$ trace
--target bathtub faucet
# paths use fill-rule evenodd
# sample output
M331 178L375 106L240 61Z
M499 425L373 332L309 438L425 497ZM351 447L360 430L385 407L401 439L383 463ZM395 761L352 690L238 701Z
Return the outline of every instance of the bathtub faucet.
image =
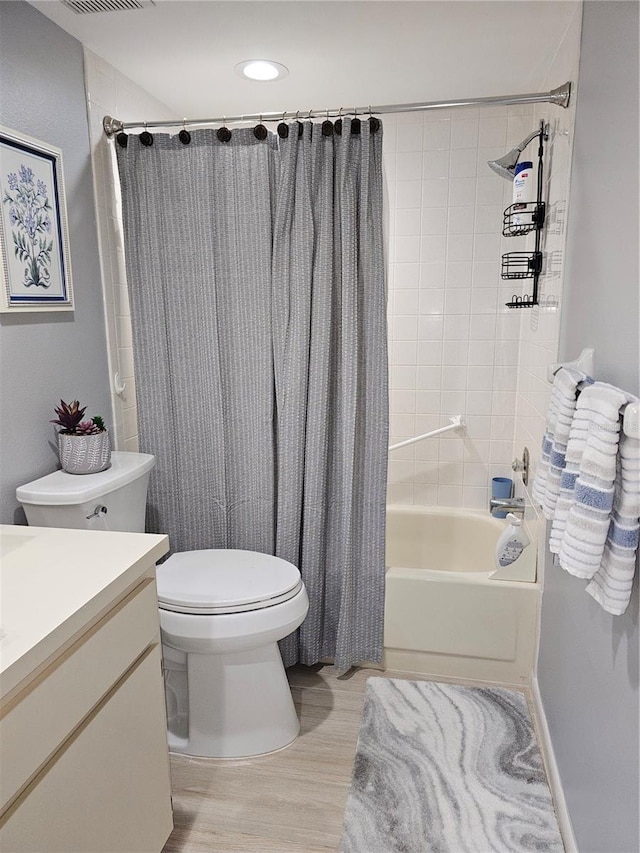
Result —
M489 503L489 509L492 516L496 512L510 512L524 516L525 505L523 497L513 498L508 498L504 499L491 497Z

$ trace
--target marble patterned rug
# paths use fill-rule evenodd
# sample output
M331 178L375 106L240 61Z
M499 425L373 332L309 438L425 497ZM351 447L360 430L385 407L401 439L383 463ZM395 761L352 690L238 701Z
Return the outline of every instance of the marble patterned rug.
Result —
M351 788L346 810L340 853L556 853L563 853L563 846L526 699L522 693L510 689L465 687L450 684L370 677L367 683Z

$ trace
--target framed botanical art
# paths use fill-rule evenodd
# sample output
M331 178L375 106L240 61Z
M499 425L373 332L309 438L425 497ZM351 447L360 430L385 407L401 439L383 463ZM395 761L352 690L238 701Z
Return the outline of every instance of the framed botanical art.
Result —
M57 148L0 126L0 192L1 200L0 223L0 311L9 313L47 310L66 311L73 310L73 302L69 246L61 151Z

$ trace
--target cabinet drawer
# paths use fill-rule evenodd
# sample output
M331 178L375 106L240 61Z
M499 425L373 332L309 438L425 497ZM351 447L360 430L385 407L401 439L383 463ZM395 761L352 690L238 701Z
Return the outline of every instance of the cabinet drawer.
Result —
M10 702L0 718L0 741L2 758L0 772L0 812L87 715L149 645L159 641L159 626L155 582L147 579L77 641Z
M108 695L103 705L86 719L54 759L15 802L0 825L0 849L8 853L159 853L172 829L169 765L166 738L163 683L160 674L160 648L156 646L146 653Z

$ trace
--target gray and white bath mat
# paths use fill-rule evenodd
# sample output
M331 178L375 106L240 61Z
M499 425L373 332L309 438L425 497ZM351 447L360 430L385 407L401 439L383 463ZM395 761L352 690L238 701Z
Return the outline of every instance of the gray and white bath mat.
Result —
M372 677L367 684L350 794L347 803L341 853L562 853L564 849L525 697L517 691L499 688L477 688L431 682L410 681Z

